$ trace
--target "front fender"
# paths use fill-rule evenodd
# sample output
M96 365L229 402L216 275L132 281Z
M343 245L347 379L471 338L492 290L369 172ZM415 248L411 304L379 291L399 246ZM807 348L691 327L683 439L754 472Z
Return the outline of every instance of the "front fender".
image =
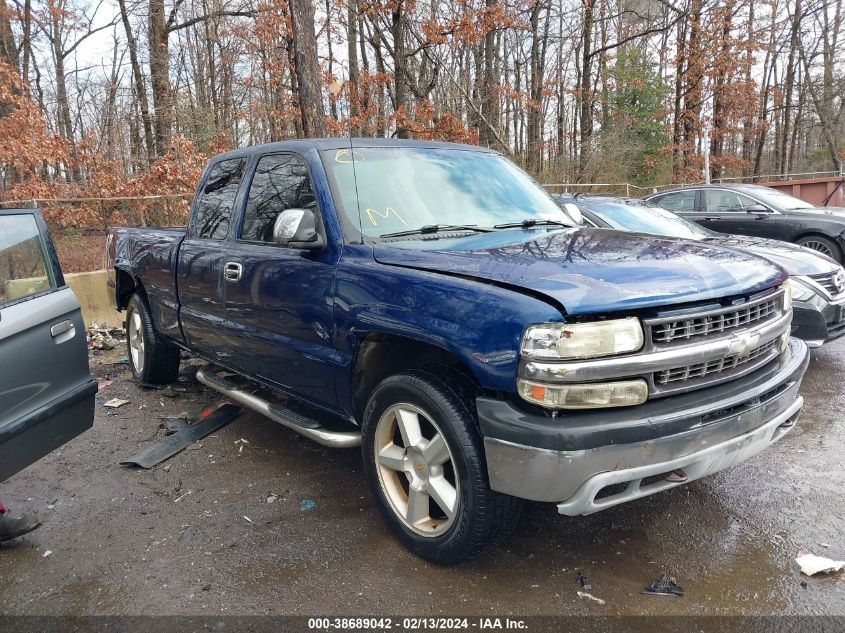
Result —
M380 264L360 253L355 257L344 257L338 269L335 303L335 327L336 347L344 359L348 376L337 385L349 385L351 381L351 365L355 356L357 342L372 334L386 334L404 337L441 348L460 360L474 375L483 388L513 393L519 359L519 345L525 327L532 323L563 320L560 311L544 301L487 283L459 277ZM350 396L338 393L342 403Z

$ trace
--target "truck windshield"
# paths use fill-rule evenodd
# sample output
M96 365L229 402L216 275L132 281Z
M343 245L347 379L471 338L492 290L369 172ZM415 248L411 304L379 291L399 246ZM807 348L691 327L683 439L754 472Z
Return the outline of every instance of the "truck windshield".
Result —
M345 215L349 225L356 227L368 238L377 239L380 235L438 225L456 225L486 227L531 219L556 220L572 226L572 222L545 192L526 174L502 156L485 152L466 150L404 147L369 147L365 148L327 150L323 152L323 163L335 185L341 213Z
M583 203L586 208L599 218L615 229L660 235L664 236L699 240L714 237L714 233L696 224L686 220L660 207L646 202L610 201L587 200Z

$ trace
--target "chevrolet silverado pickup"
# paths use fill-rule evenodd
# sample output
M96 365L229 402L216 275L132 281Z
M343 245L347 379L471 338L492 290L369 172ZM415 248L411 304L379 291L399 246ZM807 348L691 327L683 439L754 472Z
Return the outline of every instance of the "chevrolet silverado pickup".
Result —
M143 382L164 383L176 379L182 349L210 363L196 377L226 397L326 446L361 447L365 475L376 503L395 535L416 554L444 565L473 557L512 529L524 500L555 503L561 515L584 515L672 488L743 461L782 438L795 425L803 402L798 390L809 359L806 344L790 337L791 295L785 270L752 254L698 242L582 227L509 159L484 148L421 141L328 139L288 141L236 150L211 159L196 193L186 229L114 228L108 236L107 265L117 309L125 310L131 371Z

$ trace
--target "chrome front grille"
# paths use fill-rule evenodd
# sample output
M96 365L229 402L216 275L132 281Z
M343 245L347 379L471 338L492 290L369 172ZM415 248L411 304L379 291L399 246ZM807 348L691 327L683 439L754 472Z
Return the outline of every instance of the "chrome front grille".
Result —
M561 360L523 358L520 362L520 374L537 383L572 384L624 380L642 379L649 385L649 398L659 398L706 388L760 371L776 362L789 336L792 312L785 304L785 289L779 289L761 294L742 304L726 306L712 304L668 312L643 320L646 341L639 352L601 358Z
M691 339L713 335L719 335L729 331L759 324L777 317L780 313L779 309L782 304L782 299L778 297L729 310L719 310L709 314L696 315L662 322L652 325L651 330L652 341L656 344L667 344L679 342L685 342Z
M675 367L655 372L654 376L655 384L660 387L667 385L682 387L681 383L685 384L696 379L707 378L709 382L718 380L722 377L732 376L738 372L739 367L743 370L752 368L752 364L761 365L770 360L776 355L777 340L772 340L752 350L747 354L743 355L737 354L684 366Z
M837 283L837 277L841 275L841 270L837 269L829 273L825 273L809 275L809 277L828 292L832 297L836 297L844 292Z

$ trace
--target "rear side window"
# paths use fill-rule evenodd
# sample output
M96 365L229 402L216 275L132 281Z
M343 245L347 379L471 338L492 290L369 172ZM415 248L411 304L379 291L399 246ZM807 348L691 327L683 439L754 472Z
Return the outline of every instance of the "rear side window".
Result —
M0 306L29 297L52 287L44 247L35 218L30 214L0 215Z
M291 154L266 155L259 160L249 191L240 238L242 240L268 243L272 242L273 228L277 216L285 210L304 208L313 210L317 207L306 164L301 157Z
M654 203L665 209L675 212L693 212L695 209L695 191L682 191L670 193L649 199Z
M219 240L225 239L228 234L232 212L244 170L245 158L236 158L221 161L212 166L206 179L194 213L194 231L196 236L200 238Z

